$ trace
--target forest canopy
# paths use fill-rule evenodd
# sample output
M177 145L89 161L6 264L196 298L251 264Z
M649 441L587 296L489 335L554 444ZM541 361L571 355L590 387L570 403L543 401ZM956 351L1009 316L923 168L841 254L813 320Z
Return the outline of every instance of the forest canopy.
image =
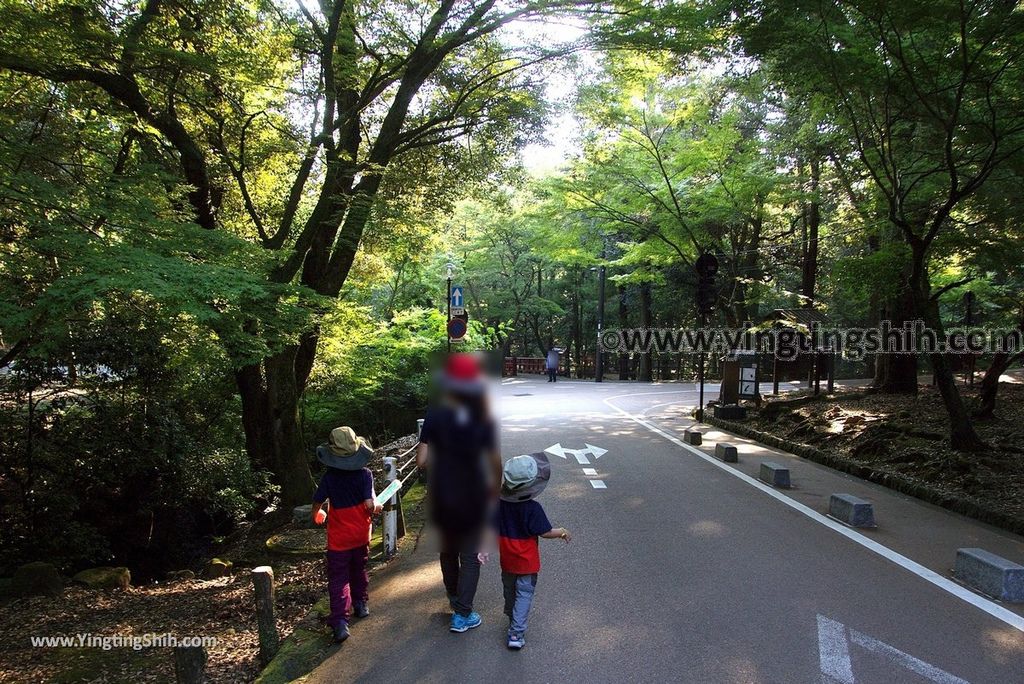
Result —
M271 508L309 502L313 447L336 425L351 424L378 441L409 432L426 402L432 359L445 350L446 264L465 288L471 330L461 348L497 351L502 357L539 357L558 345L575 377L593 377L600 310L606 327L677 328L696 325L697 258L712 253L720 264L710 322L727 327L763 323L776 309L811 308L841 327L921 320L938 332L969 322L1012 329L1024 323L1019 175L1024 167L1024 14L1014 1L691 2L456 0L429 3L178 0L126 2L0 0L0 486L2 566L24 561L42 538L67 567L114 559L141 559L155 536L187 555L190 542ZM949 418L951 446L969 452L985 448L973 425L996 411L997 380L1018 356L989 354L978 405L962 397L951 358L932 354L844 361L844 372L872 377L877 392L915 394L920 370L932 373ZM693 380L695 357L652 353L607 355L603 363L619 380Z

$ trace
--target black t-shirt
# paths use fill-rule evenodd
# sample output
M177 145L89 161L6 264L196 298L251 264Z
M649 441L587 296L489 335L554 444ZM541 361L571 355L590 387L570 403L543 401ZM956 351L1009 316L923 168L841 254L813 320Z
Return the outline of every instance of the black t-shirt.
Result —
M430 450L428 471L429 479L429 498L434 522L443 528L453 531L469 531L482 525L485 521L489 500L487 456L496 446L495 424L489 419L474 421L464 409L443 406L429 410L425 418L420 437L421 442L429 445Z

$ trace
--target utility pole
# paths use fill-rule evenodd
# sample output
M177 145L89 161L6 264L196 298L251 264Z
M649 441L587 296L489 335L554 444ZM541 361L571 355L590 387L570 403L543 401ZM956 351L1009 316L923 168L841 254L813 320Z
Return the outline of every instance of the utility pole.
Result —
M448 332L448 324L451 320L451 307L452 285L453 274L455 266L453 262L449 260L446 265L447 279L447 304L446 327L447 349L449 355L451 352L451 337Z

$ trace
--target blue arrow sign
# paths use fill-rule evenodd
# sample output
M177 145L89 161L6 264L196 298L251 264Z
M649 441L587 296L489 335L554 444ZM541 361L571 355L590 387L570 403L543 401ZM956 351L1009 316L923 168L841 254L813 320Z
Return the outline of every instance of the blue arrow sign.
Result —
M463 286L453 286L451 290L451 307L460 308L464 306Z

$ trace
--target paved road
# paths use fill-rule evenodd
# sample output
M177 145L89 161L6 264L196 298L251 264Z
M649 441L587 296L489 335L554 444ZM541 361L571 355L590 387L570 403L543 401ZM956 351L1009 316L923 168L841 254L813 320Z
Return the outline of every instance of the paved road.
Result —
M712 431L701 453L677 444L697 395L691 386L506 380L499 391L503 450L507 456L557 445L573 450L592 444L608 451L584 466L571 454L553 460L552 483L541 497L553 522L573 530L573 544L542 540L543 564L526 648L517 654L504 649L505 621L501 613L499 571L495 562L485 567L477 603L485 625L462 636L446 632L448 613L429 531L416 548L374 578L371 587L372 617L354 626L352 638L310 676L311 681L414 682L658 682L866 684L922 683L1018 684L1024 682L1024 610L994 604L947 582L957 546L981 546L1015 559L1024 559L1024 540L822 467ZM849 491L874 501L879 529L851 538L818 516L833 491ZM767 454L791 464L796 488L784 495L756 487L747 477ZM717 438L740 444L741 462L735 469L705 458ZM593 488L599 478L607 488Z

